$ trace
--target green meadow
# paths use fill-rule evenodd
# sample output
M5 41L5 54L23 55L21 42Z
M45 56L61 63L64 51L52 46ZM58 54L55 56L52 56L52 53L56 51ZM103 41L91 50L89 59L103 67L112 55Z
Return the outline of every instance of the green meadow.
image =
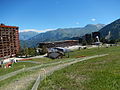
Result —
M49 76L44 80L40 83L38 90L120 90L120 47L116 47L112 46L114 47L104 48L106 47L89 49L78 51L79 50L70 53L70 58L81 56L88 56L100 54L105 54L105 53L109 54L108 56L100 57L101 58L96 58L85 61L80 62L75 64L73 64L65 68L58 71L56 71L51 75Z
M113 47L105 48L105 47L86 49L80 50L76 50L74 51L69 53L69 58L67 58L68 54L62 59L57 59L41 58L29 60L27 61L33 61L38 62L38 64L34 63L26 62L21 62L13 64L13 67L9 68L0 68L0 74L1 76L14 71L24 68L35 66L43 64L48 64L56 62L63 61L75 58L79 58L82 56L90 56L104 54L110 54L108 55L103 57L95 58L84 61L78 62L80 63L73 64L67 67L60 70L56 71L45 79L46 80L41 81L39 86L38 89L39 90L119 90L120 88L120 47L118 46L111 46ZM7 85L12 82L23 78L31 74L36 73L38 72L40 68L39 68L32 71L27 71L11 77L7 79L0 82L0 87L4 85L4 86ZM33 81L30 85L30 86L25 89L30 90L32 87L35 81ZM50 66L48 65L49 66L44 66L46 67ZM56 64L54 65L59 65L57 64Z

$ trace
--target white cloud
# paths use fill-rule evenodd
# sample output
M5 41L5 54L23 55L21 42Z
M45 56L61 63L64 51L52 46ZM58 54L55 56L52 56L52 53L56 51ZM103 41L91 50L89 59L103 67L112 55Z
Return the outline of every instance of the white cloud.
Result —
M90 20L93 21L93 22L97 20L94 18Z
M75 23L78 25L81 23L77 22Z
M26 29L18 31L21 32L29 32L30 31L39 32L39 30L33 29Z
M54 30L56 29L48 29L42 30L30 29L25 29L23 30L18 31L21 32L25 32L32 31L36 32L41 33Z
M42 30L39 32L43 32L52 31L56 29L44 29L46 30Z

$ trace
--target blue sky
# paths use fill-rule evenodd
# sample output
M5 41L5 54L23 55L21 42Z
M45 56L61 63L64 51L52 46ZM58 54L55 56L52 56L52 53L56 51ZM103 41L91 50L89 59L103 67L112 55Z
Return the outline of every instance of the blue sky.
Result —
M20 30L30 30L28 29L35 30L41 30L41 31L45 30L49 30L58 28L77 27L81 27L86 25L87 24L96 24L98 23L107 24L115 20L120 18L120 0L0 0L0 23L3 23L8 25L19 26L20 28Z

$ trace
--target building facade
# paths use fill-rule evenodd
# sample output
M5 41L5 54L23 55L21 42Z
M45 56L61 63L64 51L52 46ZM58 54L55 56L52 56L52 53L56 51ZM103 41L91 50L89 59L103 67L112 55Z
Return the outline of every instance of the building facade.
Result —
M101 36L100 38L100 32L94 32L92 33L92 37L95 43L96 42L98 41L96 37L99 37L100 40Z
M86 42L88 45L92 44L93 41L92 36L91 34L85 34L85 38Z
M19 34L18 30L19 28L15 26L7 26L3 24L0 24L0 57L8 57L15 56L19 51L20 46L19 39Z
M51 42L47 42L39 43L39 46L38 47L40 48L44 46L48 48L61 47L67 47L77 45L79 45L79 40L64 40L66 41L61 41Z

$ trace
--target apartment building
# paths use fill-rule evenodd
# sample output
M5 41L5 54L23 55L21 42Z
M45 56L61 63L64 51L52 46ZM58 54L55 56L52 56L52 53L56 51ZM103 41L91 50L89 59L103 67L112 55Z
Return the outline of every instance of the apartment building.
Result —
M19 51L20 46L19 41L19 34L18 30L19 28L15 26L7 26L3 24L0 24L0 57L4 57L2 58L7 57L15 56Z

